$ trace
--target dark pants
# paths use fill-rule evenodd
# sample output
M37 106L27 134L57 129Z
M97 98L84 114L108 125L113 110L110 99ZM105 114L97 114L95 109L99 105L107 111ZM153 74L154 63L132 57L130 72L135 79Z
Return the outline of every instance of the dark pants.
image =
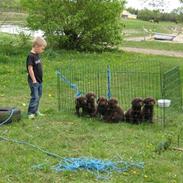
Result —
M28 114L34 114L38 111L39 103L40 99L42 95L42 83L35 83L33 84L32 82L28 82L29 84L30 89L31 93L31 97L28 109Z

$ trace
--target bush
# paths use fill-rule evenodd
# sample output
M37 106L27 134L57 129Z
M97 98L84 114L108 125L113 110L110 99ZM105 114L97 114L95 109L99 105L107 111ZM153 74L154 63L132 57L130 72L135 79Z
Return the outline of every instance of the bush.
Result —
M30 1L28 0L22 0L23 7L27 8L29 15L27 20L28 22L28 26L33 29L40 29L44 31L47 38L51 46L54 47L69 49L90 50L101 49L112 46L116 45L122 40L122 36L121 31L123 25L120 20L120 14L123 8L123 0L83 0L78 1L76 0L71 1L69 0L57 0L53 1L35 0Z

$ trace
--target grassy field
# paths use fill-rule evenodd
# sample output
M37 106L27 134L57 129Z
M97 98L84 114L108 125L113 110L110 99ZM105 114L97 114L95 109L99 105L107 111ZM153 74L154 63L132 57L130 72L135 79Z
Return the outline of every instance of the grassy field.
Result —
M183 44L181 43L169 43L165 42L153 41L137 41L139 42L135 41L123 41L122 46L129 47L143 48L152 49L162 50L177 51L183 51Z
M143 36L144 34L144 28L153 32L168 33L172 33L173 29L180 29L182 26L182 24L177 24L173 22L168 22L152 23L147 21L137 20L123 19L122 22L123 22L125 26L124 28L124 32L126 32L125 37L130 37Z
M143 124L137 126L124 123L116 124L107 124L95 119L83 118L79 118L70 112L58 112L57 107L57 80L55 72L56 68L64 66L69 67L69 63L72 62L79 68L79 64L92 65L93 69L99 64L104 66L108 63L112 63L118 67L128 61L160 61L168 64L173 63L180 66L183 71L183 64L182 59L159 56L151 56L140 54L127 53L114 51L115 52L91 53L81 53L74 51L55 51L48 49L42 56L44 67L44 88L43 97L41 101L41 111L47 116L30 121L27 119L26 114L29 97L29 91L26 80L25 60L30 48L29 44L22 46L21 40L15 37L11 37L4 34L0 39L3 44L0 44L0 79L1 83L0 92L0 96L1 106L16 106L22 110L22 120L18 122L6 125L0 127L0 136L21 140L37 145L52 152L56 153L63 157L78 157L85 156L112 160L120 156L123 160L127 161L144 162L145 166L144 169L133 169L123 173L113 173L111 179L105 181L96 179L94 175L86 171L56 173L50 167L58 163L58 160L51 157L37 150L25 145L8 142L0 140L0 183L23 183L27 182L32 183L50 182L77 183L109 182L109 183L130 182L136 182L140 183L145 182L160 183L164 182L177 183L183 182L183 153L177 151L167 150L160 155L154 152L155 147L163 140L172 134L173 146L177 146L177 135L182 125L182 114L177 115L174 120L170 122L164 130L160 124L148 125ZM36 170L31 167L41 163L46 163L45 167L41 170ZM182 133L180 146L183 147L183 135Z
M26 20L27 14L23 13L11 12L0 12L0 24L2 23L9 24L24 25L26 24Z
M144 28L151 32L157 32L176 35L180 30L181 33L183 25L181 24L176 24L172 22L168 22L152 23L147 21L137 20L123 20L125 27L123 33L124 31L124 38L139 37L150 36L150 32L149 34L143 30ZM129 47L145 48L154 49L168 50L175 51L182 51L183 49L182 43L170 43L157 41L153 40L149 41L134 41L130 40L130 41L125 40L124 42L123 40L122 46Z

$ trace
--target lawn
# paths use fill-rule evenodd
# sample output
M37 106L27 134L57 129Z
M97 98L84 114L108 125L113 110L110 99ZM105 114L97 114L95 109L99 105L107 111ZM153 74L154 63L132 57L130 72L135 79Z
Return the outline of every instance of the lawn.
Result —
M138 20L134 20L126 19L128 20L123 20L123 22L125 26L123 31L124 33L124 39L127 38L127 39L133 37L139 37L150 36L150 33L148 36L148 33L144 32L144 28L151 31L152 32L158 32L168 34L172 34L176 35L178 32L182 30L182 24L176 24L172 22L167 22L153 23L146 21ZM183 49L182 43L173 43L163 42L153 40L149 41L150 40L144 41L137 41L129 40L131 41L124 40L121 46L128 47L144 48L149 49L165 50L176 51L182 51Z
M13 12L0 12L0 24L2 23L9 24L24 25L26 24L26 20L27 14L23 13Z
M123 41L122 46L126 47L130 47L143 48L150 49L163 50L178 51L183 51L183 44L181 43L171 43L156 41Z
M180 29L182 26L182 24L177 24L173 22L168 22L152 23L148 21L137 20L123 19L122 20L123 24L125 25L124 29L125 35L123 36L128 37L132 37L143 36L144 34L144 28L153 32L168 33L172 33L172 32L176 27L176 29Z
M111 183L128 182L139 182L137 183L148 182L159 183L166 182L175 183L183 182L183 153L177 151L167 150L160 155L154 152L155 147L163 140L167 139L167 136L172 135L172 146L177 146L177 135L182 124L182 114L177 115L174 120L167 124L164 130L160 124L148 125L144 124L140 125L132 125L124 123L114 124L107 124L102 122L97 119L79 118L72 112L58 112L57 103L57 86L56 69L62 67L69 67L71 62L79 68L81 63L93 69L99 64L105 66L111 63L118 67L128 61L159 61L169 64L173 63L180 66L183 71L183 64L182 59L159 56L151 56L140 54L126 53L118 51L98 53L82 53L75 51L57 51L49 49L41 56L44 64L44 88L43 97L41 101L41 111L47 116L30 121L27 119L26 114L29 97L29 91L26 80L25 60L30 48L30 43L21 45L21 41L16 37L12 38L4 34L0 39L4 43L0 45L0 79L1 82L0 95L1 106L15 106L21 109L22 113L22 120L8 125L0 126L0 136L21 140L37 145L47 150L58 154L63 157L82 157L84 156L112 160L121 158L126 161L144 162L144 169L133 169L123 173L113 173L111 178L107 180L96 180L95 176L87 171L83 171L56 173L50 167L58 163L58 160L26 145L0 141L0 183L23 183L27 182L34 183L48 182L78 183L107 182ZM45 167L41 170L36 170L31 167L41 163L46 163ZM179 144L183 148L183 133ZM183 73L180 77L183 78ZM143 68L145 70L150 68Z

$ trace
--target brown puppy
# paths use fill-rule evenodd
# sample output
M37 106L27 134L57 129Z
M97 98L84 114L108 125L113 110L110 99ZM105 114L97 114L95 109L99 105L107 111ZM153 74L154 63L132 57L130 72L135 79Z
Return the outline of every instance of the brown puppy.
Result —
M87 113L90 117L94 117L96 113L96 104L95 100L96 98L96 94L92 92L90 92L85 95L87 100Z
M75 105L76 113L78 116L81 116L82 113L82 115L87 113L87 98L84 96L79 96L81 97L77 97L75 101ZM80 112L80 108L82 111L83 112Z
M154 108L155 102L156 104L155 99L151 98L153 97L149 97L143 100L144 105L142 110L143 118L144 121L151 122L152 124L153 120Z
M138 124L142 122L143 118L141 108L143 105L143 100L140 98L136 98L134 99L133 99L131 103L132 105L132 107L126 112L125 117L127 122L132 122L130 123Z
M96 115L99 114L100 118L103 119L103 116L106 114L108 106L108 100L103 96L102 96L98 98L97 102L97 106Z
M112 98L113 99L108 100L108 106L107 111L104 116L104 120L108 122L112 122L116 123L122 121L124 121L124 112L118 104L118 101L116 99Z

